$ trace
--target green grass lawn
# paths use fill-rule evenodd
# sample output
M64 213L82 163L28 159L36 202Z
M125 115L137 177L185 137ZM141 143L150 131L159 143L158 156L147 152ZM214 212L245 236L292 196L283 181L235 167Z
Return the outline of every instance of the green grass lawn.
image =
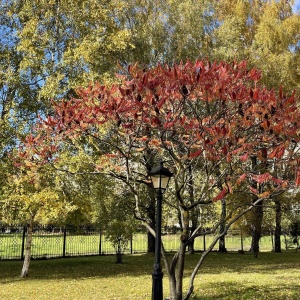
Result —
M58 300L90 300L94 299L113 300L142 300L151 299L151 275L154 257L150 255L125 255L123 264L115 264L115 256L87 257L46 260L36 260L32 261L29 277L25 279L19 278L22 265L22 261L0 261L0 299L7 300L21 299L40 300L45 299ZM247 253L243 255L236 253L221 254L216 252L210 254L196 278L194 295L192 299L202 299L211 300L228 299L232 300L243 299L300 299L300 252L290 251L279 254L268 252L260 253L258 259L254 259L252 254ZM186 276L190 275L194 265L200 254L196 254L187 256L187 267ZM164 280L164 292L166 298L168 294L168 282L165 275ZM184 285L188 284L187 278Z

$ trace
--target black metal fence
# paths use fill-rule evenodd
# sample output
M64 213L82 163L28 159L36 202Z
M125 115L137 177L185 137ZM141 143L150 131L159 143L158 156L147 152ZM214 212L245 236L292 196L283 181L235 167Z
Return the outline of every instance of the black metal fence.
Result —
M115 250L111 244L106 238L105 233L94 227L86 226L77 228L73 227L50 227L36 226L33 230L33 235L32 250L31 254L33 259L44 259L60 257L99 255L114 254ZM26 227L18 226L0 226L0 260L6 260L13 259L22 260L24 256L26 236ZM250 248L251 242L251 237L241 237L239 234L230 232L226 237L226 247L228 251L237 251L242 248L246 250ZM136 233L128 244L124 253L128 254L139 253L147 253L147 233ZM180 241L178 234L166 234L162 236L164 246L166 251L177 251ZM214 237L208 235L199 237L195 241L194 249L197 251L204 251ZM273 236L264 236L260 242L260 250L265 251L271 251L273 246ZM283 239L283 246L287 241ZM218 250L218 245L214 248ZM295 245L291 244L292 248Z
M72 227L50 227L36 226L33 230L33 237L31 254L33 258L46 258L64 257L77 256L96 255L113 254L115 251L110 242L106 239L105 234L98 229L92 227L86 226L78 228ZM25 244L27 232L26 227L18 226L2 226L0 229L0 260L17 259L24 259ZM134 235L124 253L130 253L147 252L147 239L146 234L142 233Z

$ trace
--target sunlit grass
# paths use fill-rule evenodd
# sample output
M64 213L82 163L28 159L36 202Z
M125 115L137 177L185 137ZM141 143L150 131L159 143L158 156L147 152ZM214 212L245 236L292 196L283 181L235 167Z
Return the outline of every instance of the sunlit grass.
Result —
M258 259L254 259L252 254L248 253L243 255L230 253L226 254L212 253L205 262L203 268L196 280L195 299L205 299L268 299L300 299L300 274L299 270L300 264L300 253L296 252L286 252L281 254L275 253L260 253Z
M22 263L18 261L0 261L0 299L17 300L47 299L56 300L86 300L100 299L109 300L144 300L151 298L151 275L154 257L150 255L129 255L124 257L124 264L115 264L115 256L87 257L49 260L36 260L32 261L29 277L25 279L19 279ZM236 253L221 254L216 252L210 254L196 278L195 285L195 292L192 299L196 300L201 299L211 300L226 299L299 299L300 291L300 252L291 251L279 254L267 252L259 254L258 259L254 259L252 254L247 253L243 255ZM186 277L190 275L200 253L187 256ZM166 275L164 281L164 295L168 297L168 283ZM188 283L188 278L185 278L185 288Z

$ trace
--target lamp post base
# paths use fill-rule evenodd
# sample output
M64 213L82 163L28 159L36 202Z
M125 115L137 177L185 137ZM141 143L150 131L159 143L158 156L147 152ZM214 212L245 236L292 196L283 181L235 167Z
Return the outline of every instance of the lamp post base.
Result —
M152 285L152 300L163 300L163 285L162 283L163 273L161 270L161 268L155 268L152 274L152 280L153 278Z

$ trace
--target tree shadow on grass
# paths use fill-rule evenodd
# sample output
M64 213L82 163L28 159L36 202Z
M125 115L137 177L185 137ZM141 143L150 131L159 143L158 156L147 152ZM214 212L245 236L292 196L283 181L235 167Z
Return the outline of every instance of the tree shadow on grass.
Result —
M123 264L115 264L115 256L96 256L43 260L33 260L30 267L28 280L47 280L101 278L110 278L126 276L134 277L151 276L155 256L144 254L142 255L124 255ZM254 259L252 254L248 253L241 255L237 253L228 253L224 254L218 253L211 253L205 261L197 276L203 276L229 272L234 273L242 273L247 274L254 273L272 273L276 270L284 270L300 268L300 253L293 252L280 254L270 253L261 253L258 259ZM23 261L2 261L0 264L0 283L4 284L20 280L19 275L20 275ZM187 256L185 277L189 277L192 271L200 257L200 253Z
M116 259L115 256L103 256L77 257L46 260L32 260L30 266L28 279L32 280L36 279L40 280L59 279L103 278L122 276L130 276L137 277L149 274L151 275L153 265L154 257L153 255L136 255L124 256L123 264L115 264ZM18 280L22 280L18 277L21 272L23 261L4 261L0 263L0 283L3 284Z

